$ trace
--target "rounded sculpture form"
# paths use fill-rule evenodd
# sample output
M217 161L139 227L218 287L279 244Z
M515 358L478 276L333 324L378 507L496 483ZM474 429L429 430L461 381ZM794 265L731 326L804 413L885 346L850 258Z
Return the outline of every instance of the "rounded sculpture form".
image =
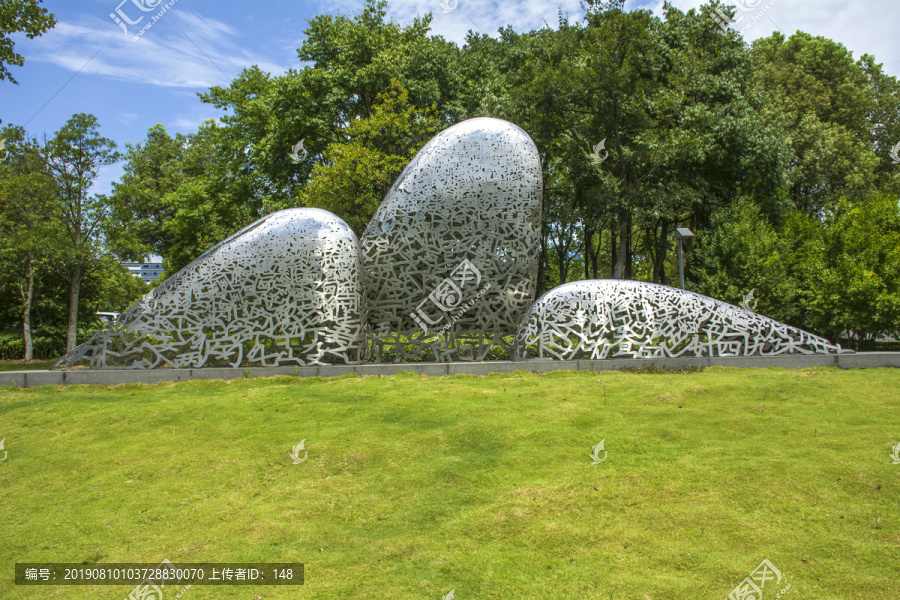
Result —
M550 358L562 360L583 359L766 355L799 353L806 354L829 354L841 352L841 348L820 337L735 306L699 294L652 283L622 280L588 280L564 284L545 293L530 309L519 327L516 342L516 358Z
M53 367L83 365L95 368L145 368L168 367L309 365L336 362L358 362L365 344L361 256L357 238L344 221L324 210L298 207L270 214L216 245L141 299L113 324L59 360Z
M461 122L441 132L425 145L401 174L384 199L361 239L365 263L369 334L377 361L425 360L444 361L485 359L495 344L506 357L512 353L512 342L519 320L533 300L538 262L542 189L541 165L536 145L522 129L506 121L490 118L478 118Z

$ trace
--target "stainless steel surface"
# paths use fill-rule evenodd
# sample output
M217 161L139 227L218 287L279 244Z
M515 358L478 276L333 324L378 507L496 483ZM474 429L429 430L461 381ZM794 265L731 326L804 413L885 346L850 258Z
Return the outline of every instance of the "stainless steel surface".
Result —
M109 328L103 330L58 361L54 367L83 365L95 368L144 368L260 365L269 366L358 362L364 347L362 268L358 242L352 230L339 218L321 209L301 208L283 210L264 217L203 254L136 303Z
M361 239L365 263L369 335L376 360L383 362L410 360L451 361L509 357L518 321L533 301L538 262L542 190L541 160L532 139L520 128L500 119L480 118L463 121L441 132L420 150L389 191Z
M709 357L793 354L832 354L841 352L841 348L820 337L735 306L702 295L652 283L617 280L588 280L564 284L547 292L529 310L518 329L516 353L517 358L587 359L673 357Z

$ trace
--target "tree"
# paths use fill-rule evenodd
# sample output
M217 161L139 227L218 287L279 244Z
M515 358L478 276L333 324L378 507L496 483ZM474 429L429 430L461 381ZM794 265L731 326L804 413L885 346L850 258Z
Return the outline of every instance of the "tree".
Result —
M22 129L6 127L3 139L20 140L25 143L15 145L9 151L11 155L0 170L0 255L4 267L2 277L11 281L17 290L21 306L20 314L24 345L24 360L33 359L32 327L31 322L36 273L43 270L53 238L51 223L54 187L53 181L42 168L43 164L40 158L36 141L25 141Z
M174 217L175 209L166 199L166 195L175 191L188 175L184 171L184 158L191 141L189 137L181 134L170 136L162 125L158 124L149 129L144 144L126 144L124 172L119 182L113 183L113 190L109 200L110 210L104 226L107 247L122 260L143 261L148 254L155 254L165 257L175 243L165 226Z
M211 120L204 122L194 134L170 136L162 125L156 125L149 130L145 141L141 144L127 146L125 172L119 182L114 183L109 202L109 213L103 224L108 249L123 259L140 260L152 253L162 256L166 271L172 274L227 236L261 217L265 210L261 203L264 196L251 189L258 180L254 174L246 175L229 157L230 148L234 145L234 129L224 128Z
M23 66L24 62L24 57L14 51L15 46L12 40L7 35L11 33L22 32L30 39L41 35L56 25L56 21L53 14L40 7L41 0L6 0L0 4L0 81L7 79L14 84L18 83L7 69L7 65Z
M758 205L748 198L742 198L712 216L710 228L698 234L692 254L689 273L695 291L737 305L753 290L753 299L751 307L757 312L784 322L804 326L804 315L799 303L800 284L792 266L792 260L795 256L787 236L780 235Z
M390 93L393 79L406 91L408 104L421 114L434 109L436 118L448 125L465 116L460 102L461 82L458 70L459 48L439 37L428 37L431 15L415 19L406 27L385 20L385 0L367 0L361 13L354 17L320 15L310 19L304 42L298 50L298 59L312 64L274 78L256 68L247 69L226 88L214 87L200 97L205 102L229 112L221 117L219 156L223 168L220 178L228 181L231 191L228 201L257 210L257 218L271 209L295 205L300 191L311 179L316 165L328 166L330 159L323 155L327 148L333 158L341 152L347 165L357 148L340 149L335 145L351 142L347 129L357 120L372 118L382 95ZM295 163L290 150L303 140L306 159Z
M409 104L407 92L395 78L389 91L378 96L371 116L351 122L344 132L348 141L329 145L323 153L323 162L314 166L310 182L299 192L298 200L299 205L323 208L341 216L360 236L393 183L416 153L436 132L440 125L434 110L419 111Z
M66 123L45 146L45 158L49 172L55 181L57 200L59 204L58 218L61 231L61 244L55 261L57 272L69 283L69 300L66 350L70 351L76 346L78 317L79 295L82 283L86 275L96 268L103 250L100 242L101 226L107 211L108 198L90 194L90 189L101 167L116 162L119 158L114 141L99 136L99 123L93 115L79 113L70 118Z
M585 277L598 275L600 248L609 248L609 270L616 279L636 276L635 257L639 253L644 274L655 281L666 281L666 262L672 253L671 231L681 223L701 228L708 225L710 213L741 195L765 195L782 182L784 167L776 168L786 153L771 139L774 132L755 111L760 101L751 94L751 63L740 37L734 31L724 36L709 16L710 6L682 13L666 3L664 21L643 10L623 12L621 2L589 2L584 26L561 19L558 31L544 29L524 37L528 56L511 76L511 99L542 153L559 163L546 181L554 187L567 180L569 201L579 217ZM606 227L610 235L604 240L601 234Z
M149 286L142 278L131 274L129 270L111 256L106 254L98 266L84 282L82 292L91 316L94 317L98 311L123 313L149 291Z
M900 182L892 177L888 155L890 140L900 139L900 88L895 78L885 76L869 55L855 63L850 52L842 45L829 39L798 32L787 39L776 31L772 36L755 41L752 50L756 89L767 101L766 117L778 125L791 149L788 192L791 204L811 217L822 218L832 210L841 196L855 202L867 198L889 185L895 193L900 193Z
M136 258L151 251L161 254L168 273L178 270L224 237L276 209L300 205L329 206L360 229L410 157L435 131L465 115L460 102L459 49L451 42L428 36L430 14L405 27L386 21L384 0L368 0L361 14L353 18L321 15L310 20L306 39L297 54L313 65L274 78L256 67L246 69L226 87L214 86L200 100L229 112L217 122L206 122L191 136L169 136L161 126L152 127L144 144L127 147L125 172L110 198L111 214L105 225L109 246L118 256ZM392 92L393 79L404 90L402 99L391 100L391 107L380 106ZM303 140L305 160L295 161L290 150ZM353 204L347 194L354 190L360 193ZM316 195L303 190L308 184L316 187Z
M798 211L787 221L784 236L792 244L791 264L799 281L800 299L809 328L835 340L845 333L851 336L852 345L857 349L871 349L876 336L900 334L900 209L896 195L881 194L860 202L851 202L845 199L836 203L834 211L821 222L807 219Z

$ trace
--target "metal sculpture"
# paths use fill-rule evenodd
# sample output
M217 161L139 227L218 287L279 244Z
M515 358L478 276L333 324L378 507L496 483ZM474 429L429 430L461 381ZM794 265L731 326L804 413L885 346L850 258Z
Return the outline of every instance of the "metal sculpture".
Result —
M620 280L588 280L564 284L545 293L530 309L519 327L516 342L516 358L590 359L701 356L774 355L795 353L810 354L829 354L841 352L841 348L817 336L738 307L702 295L652 283Z
M357 362L363 355L365 340L361 258L357 238L345 222L325 210L306 208L281 210L257 221L204 253L130 308L118 321L63 357L53 367L83 365L95 368L133 368L227 366L236 367L246 364L267 366Z
M368 335L376 361L427 360L444 361L510 357L517 323L533 301L538 260L542 189L541 161L531 138L517 126L500 119L478 118L461 122L441 132L421 149L390 189L361 239L366 271Z
M425 360L442 361L511 358L586 359L835 353L843 350L824 339L757 314L701 295L651 283L617 280L581 281L558 286L532 304L538 265L542 188L540 157L531 138L517 126L499 119L477 118L453 125L427 143L394 183L359 242L345 222L326 211L308 208L283 210L263 218L212 248L131 307L122 317L53 365L115 368L311 365L337 362Z

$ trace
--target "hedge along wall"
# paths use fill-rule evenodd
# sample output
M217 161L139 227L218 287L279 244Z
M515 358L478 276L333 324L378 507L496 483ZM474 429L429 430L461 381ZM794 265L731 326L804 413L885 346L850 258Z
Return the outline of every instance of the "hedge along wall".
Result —
M58 358L66 352L66 332L64 327L45 327L32 333L33 353L33 358L37 360L49 360ZM24 338L22 333L0 333L0 360L24 360ZM82 341L87 339L96 332L99 326L78 328L78 340Z

